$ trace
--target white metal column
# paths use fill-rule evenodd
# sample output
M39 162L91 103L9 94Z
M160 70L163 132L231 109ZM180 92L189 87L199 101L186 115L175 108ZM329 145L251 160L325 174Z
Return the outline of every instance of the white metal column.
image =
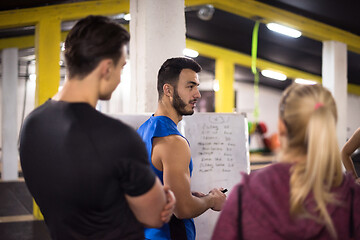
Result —
M338 117L337 130L339 147L342 148L346 141L347 131L347 81L347 45L343 43L335 41L323 41L322 68L322 79L323 85L331 91L335 99L337 105Z
M18 50L19 49L15 48L2 49L2 111L2 180L8 181L11 180L18 180L18 154L17 141L18 137L17 128L17 99L18 77Z
M130 45L131 77L131 99L128 105L130 109L124 109L125 112L153 112L156 110L158 97L157 90L157 74L160 67L165 60L171 57L182 56L182 52L185 47L185 25L184 0L130 0L130 11L131 15L130 26L130 32L131 36Z

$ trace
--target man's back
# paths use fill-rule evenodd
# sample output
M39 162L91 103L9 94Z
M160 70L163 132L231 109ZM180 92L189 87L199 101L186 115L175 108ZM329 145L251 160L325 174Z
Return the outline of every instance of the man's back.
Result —
M137 196L146 192L153 186L155 178L149 167L146 150L141 140L134 131L127 126L98 112L87 103L72 103L50 100L30 114L25 122L21 133L20 156L25 179L29 189L38 204L48 226L53 239L122 239L143 239L143 227L135 218L126 201L124 195Z

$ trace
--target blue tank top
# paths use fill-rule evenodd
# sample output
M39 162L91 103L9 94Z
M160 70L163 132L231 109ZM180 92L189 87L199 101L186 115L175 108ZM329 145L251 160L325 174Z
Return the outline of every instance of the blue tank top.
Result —
M149 161L152 168L163 184L163 171L156 169L151 160L152 147L153 137L163 137L171 135L179 135L183 137L187 140L183 135L178 131L177 126L171 119L165 116L151 116L145 123L141 125L137 131L145 143L149 156ZM170 239L170 229L168 224L164 224L164 226L160 228L145 228L145 239L152 239L161 240ZM186 230L187 240L194 240L196 234L195 227L193 219L182 219ZM192 159L191 159L189 164L190 176L192 175L193 166Z

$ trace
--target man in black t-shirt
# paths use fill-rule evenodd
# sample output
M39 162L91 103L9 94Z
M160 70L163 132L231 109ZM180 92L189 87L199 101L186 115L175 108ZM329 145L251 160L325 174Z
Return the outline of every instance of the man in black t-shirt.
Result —
M120 81L121 70L126 63L126 45L129 40L129 33L122 27L103 16L90 16L79 21L69 33L65 42L65 54L68 78L60 92L32 112L25 120L20 137L20 158L25 181L41 211L53 239L144 239L143 226L160 227L164 222L168 222L173 211L175 199L171 191L163 187L149 166L146 149L141 139L134 130L121 122L104 115L97 111L95 107L98 100L108 100Z

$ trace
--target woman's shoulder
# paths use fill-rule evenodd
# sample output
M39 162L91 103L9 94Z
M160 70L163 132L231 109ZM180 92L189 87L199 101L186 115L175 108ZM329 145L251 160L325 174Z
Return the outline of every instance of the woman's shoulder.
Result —
M267 180L275 179L281 177L279 178L289 177L290 167L291 169L292 164L286 163L274 163L270 165L261 169L253 171L248 176L244 175L245 179L251 180L253 181L261 179L262 181Z

